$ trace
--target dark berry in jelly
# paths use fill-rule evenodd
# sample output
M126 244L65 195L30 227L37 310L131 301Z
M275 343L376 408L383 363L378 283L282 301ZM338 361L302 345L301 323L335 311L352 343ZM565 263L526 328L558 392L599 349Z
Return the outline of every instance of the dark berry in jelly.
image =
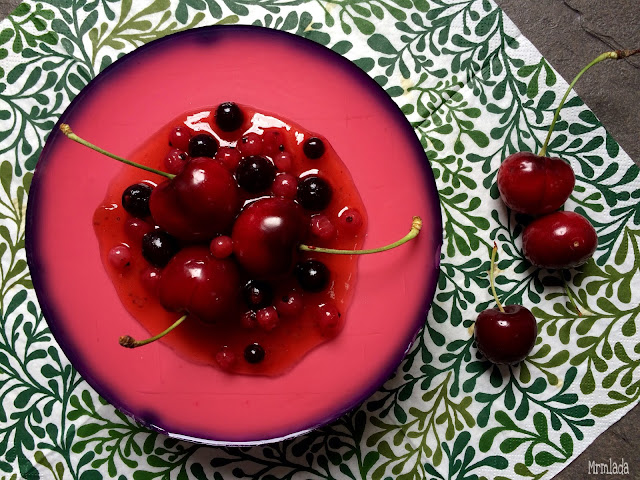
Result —
M268 306L271 304L273 297L273 292L271 286L266 282L258 280L250 280L243 288L243 298L249 307L255 311Z
M256 155L245 157L241 160L236 170L236 180L238 185L246 191L252 193L257 193L267 189L272 185L275 178L276 169L272 162L266 157Z
M325 150L325 146L323 142L320 138L314 137L310 137L304 142L303 147L303 151L306 157L310 159L318 159L324 154Z
M138 183L130 186L125 189L122 196L122 205L126 211L135 217L144 218L150 215L149 204L149 199L151 195L152 189L150 185L142 183Z
M315 260L307 260L297 264L295 270L296 279L303 290L311 292L319 292L323 290L328 286L330 274L328 269L322 262Z
M297 189L297 200L305 209L313 211L320 211L326 208L330 203L332 196L332 188L326 180L316 176L310 176L302 179L299 183Z
M265 351L263 347L257 343L254 343L247 346L244 351L244 357L247 362L252 364L256 364L262 362L265 356Z
M190 138L189 142L188 153L191 158L202 157L206 157L213 158L218 150L218 143L216 139L210 135L206 134L199 134Z
M215 122L222 131L229 132L235 131L242 126L244 120L244 116L242 111L238 105L232 102L226 102L219 105L215 113Z
M152 265L160 268L164 267L179 250L179 245L176 239L168 233L161 230L155 230L144 235L142 242L142 256Z

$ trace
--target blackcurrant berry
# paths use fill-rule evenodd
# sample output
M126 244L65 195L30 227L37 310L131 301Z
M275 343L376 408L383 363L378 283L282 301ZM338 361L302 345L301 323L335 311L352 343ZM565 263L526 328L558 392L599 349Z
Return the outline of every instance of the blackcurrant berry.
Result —
M149 204L149 199L151 195L152 189L150 185L142 183L138 183L130 186L125 189L122 196L122 205L126 211L135 217L144 218L150 215Z
M271 304L273 297L273 290L269 284L263 281L257 280L251 280L245 284L242 291L244 300L251 309L256 310L269 306Z
M302 179L299 183L297 189L297 200L305 209L313 211L320 211L326 208L330 203L332 196L332 188L326 180L316 176L310 176Z
M303 147L303 151L305 155L310 159L318 159L324 154L325 150L325 146L323 142L320 138L314 137L310 137L304 142Z
M244 116L242 111L238 105L232 102L226 102L219 105L215 113L215 122L222 131L229 132L235 131L242 126L244 120Z
M218 150L218 143L216 139L210 135L206 134L197 134L189 139L188 153L191 158L202 157L206 157L213 158Z
M265 356L265 351L263 347L257 343L254 343L247 346L244 351L244 357L247 362L252 364L256 364L262 362Z
M297 264L295 270L296 279L303 290L311 292L319 292L323 290L328 286L329 282L330 273L328 269L322 262L315 260L307 260Z
M179 245L176 239L168 233L161 230L155 230L144 235L142 241L142 256L152 265L161 268L165 266L180 249Z
M236 180L239 186L249 193L257 193L268 189L272 184L275 178L276 171L275 167L271 161L265 157L256 155L242 158L236 170Z

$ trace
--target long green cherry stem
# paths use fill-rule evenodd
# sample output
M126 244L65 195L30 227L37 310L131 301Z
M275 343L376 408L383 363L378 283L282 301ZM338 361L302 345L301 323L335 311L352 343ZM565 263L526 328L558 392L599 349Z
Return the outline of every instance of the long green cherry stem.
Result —
M123 163L143 170L163 176L169 179L173 179L175 175L165 172L131 161L107 151L85 140L74 133L68 124L61 124L60 129L66 137L76 142L97 152Z
M578 316L582 318L583 315L577 304L571 291L566 280L563 274L563 279L565 290L566 293L569 299L571 304L576 311Z
M422 219L415 215L412 220L412 225L409 233L402 238L390 244L381 247L361 250L348 250L319 247L305 245L303 244L299 245L299 249L302 251L307 251L332 254L353 255L373 254L393 249L415 238L419 233L422 227Z
M500 311L500 312L504 313L505 311L497 295L495 288L495 260L498 248L495 242L494 243L491 256L490 270L489 274L490 276L490 284L493 296Z
M142 346L153 342L161 338L170 332L182 323L188 316L186 313L170 326L162 332L152 337L148 338L144 340L138 341L129 335L121 336L119 340L119 344L124 347L129 348L134 348Z
M565 93L559 105L556 110L546 138L542 147L539 153L539 156L545 156L547 147L549 142L560 112L570 92L581 76L593 66L602 61L608 59L621 59L640 53L640 49L634 50L621 50L606 52L600 55L583 68L576 76L571 83Z

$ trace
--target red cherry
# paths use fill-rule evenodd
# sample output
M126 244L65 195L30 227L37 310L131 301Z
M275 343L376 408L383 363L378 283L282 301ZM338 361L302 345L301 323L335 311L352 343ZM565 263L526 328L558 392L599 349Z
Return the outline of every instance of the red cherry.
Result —
M586 218L574 212L562 211L550 214L535 220L524 229L523 236L523 252L525 257L534 265L541 268L556 269L572 268L583 264L594 254L598 244L597 234L594 228Z
M187 241L207 240L218 234L229 230L240 208L241 201L237 185L231 173L218 161L203 156L189 161L181 172L172 179L162 183L153 190L149 203L152 217L161 228L175 237Z
M232 231L233 248L236 260L248 272L258 277L269 276L283 274L291 270L294 262L294 253L303 236L305 223L301 208L293 200L276 197L266 197L258 200L248 205L237 218Z
M570 196L575 185L575 175L570 165L562 159L536 155L529 152L519 152L509 156L502 162L497 175L497 184L503 202L514 211L531 215L543 215L554 211L561 207Z
M502 313L498 308L486 309L478 315L475 325L474 334L478 350L490 362L498 364L515 364L524 360L534 347L537 336L537 321L531 312L526 308L520 305L505 305Z
M184 248L174 256L163 270L158 285L158 298L163 307L169 311L186 312L208 323L227 320L233 317L233 313L238 302L240 283L238 270L234 262L229 259L216 259L205 246L193 246Z

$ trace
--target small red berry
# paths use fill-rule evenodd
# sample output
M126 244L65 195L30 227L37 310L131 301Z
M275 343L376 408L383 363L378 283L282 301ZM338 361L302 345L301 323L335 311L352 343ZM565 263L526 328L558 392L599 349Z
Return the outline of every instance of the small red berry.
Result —
M286 173L281 173L276 176L273 184L272 188L274 195L281 197L292 199L296 198L297 192L297 186L298 182L296 177L290 174Z
M302 294L294 290L274 300L275 307L280 316L285 317L294 317L299 315L302 311L304 307Z
M322 335L326 337L331 337L337 335L341 329L343 324L340 313L337 308L333 303L326 303L318 306L316 313L316 321Z
M214 257L221 259L229 257L233 251L233 243L231 237L222 235L213 239L210 244L210 250Z
M145 234L149 233L155 228L150 224L143 220L138 218L132 217L126 221L125 226L125 231L128 238L133 242L137 243L141 243L143 238Z
M352 233L357 233L361 227L363 223L363 219L361 213L356 209L352 208L348 208L342 211L341 211L338 218L339 222L340 228L347 232Z
M216 360L221 369L226 370L230 370L233 366L235 364L236 358L235 354L232 352L228 346L223 346L216 354Z
M248 133L239 140L236 147L240 152L243 157L254 156L262 154L263 150L262 137L256 133L252 132Z
M322 240L329 240L333 238L336 233L336 229L334 225L331 221L326 215L319 214L311 217L310 228L313 235Z
M261 328L266 331L270 331L277 327L279 320L278 312L276 310L274 306L270 306L260 309L256 314L256 319Z
M189 159L189 155L185 152L179 149L173 148L167 155L164 160L164 163L167 173L175 174L176 175L182 171Z
M258 325L256 317L256 312L252 310L249 310L242 315L241 320L241 324L243 328L248 329L253 329Z
M223 164L228 170L233 172L237 167L242 157L241 153L238 149L230 147L220 147L216 154L214 158Z
M286 152L277 153L273 158L274 163L277 169L282 172L287 172L291 169L292 165L292 157L290 153Z
M114 247L109 251L108 256L108 260L110 264L114 267L119 270L123 270L131 265L131 252L129 246L123 244Z
M183 126L178 126L171 131L169 135L169 145L186 153L189 145L189 141L191 137L191 132L187 127Z

